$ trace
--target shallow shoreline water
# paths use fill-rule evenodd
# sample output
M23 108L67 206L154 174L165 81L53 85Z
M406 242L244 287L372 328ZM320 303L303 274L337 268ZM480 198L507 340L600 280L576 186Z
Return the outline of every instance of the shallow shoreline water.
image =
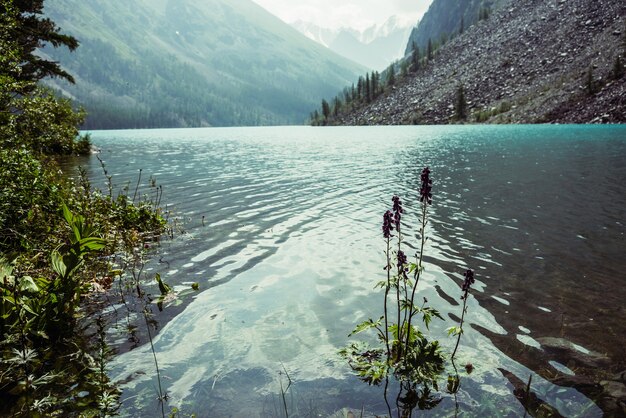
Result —
M419 293L444 314L447 322L434 324L432 332L448 349L453 343L444 333L460 314L460 286L464 267L476 269L478 283L469 303L468 324L457 358L475 365L475 373L463 377L460 406L472 414L496 392L498 400L494 410L505 406L511 415L524 410L513 394L514 377L525 382L533 373L533 392L566 416L602 416L601 409L589 401L609 392L591 393L585 386L609 380L626 368L623 347L625 342L623 237L626 200L626 128L619 126L449 126L431 127L308 128L296 127L91 132L93 141L118 185L136 181L138 170L154 176L164 191L163 202L182 218L186 233L163 243L146 269L148 275L159 272L166 282L180 289L198 281L201 290L187 306L175 308L176 316L167 321L167 306L154 344L171 402L189 412L213 410L212 416L273 416L284 367L293 379L294 407L303 414L307 401L325 416L345 407L382 413L379 390L361 384L335 354L356 322L380 315L382 297L372 286L381 279L383 240L379 230L383 212L391 206L391 195L400 194L407 208L406 227L414 230L420 169L429 164L435 180L425 279ZM110 375L127 380L122 413L129 416L155 409L153 367L145 345L115 358ZM451 396L429 415L444 416L455 406ZM89 160L87 169L96 183L103 181L97 161ZM148 291L159 294L154 284L147 284Z

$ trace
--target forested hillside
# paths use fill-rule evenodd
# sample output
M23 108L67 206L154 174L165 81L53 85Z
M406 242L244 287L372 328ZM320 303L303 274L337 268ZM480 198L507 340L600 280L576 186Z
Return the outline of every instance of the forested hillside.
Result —
M131 3L121 0L110 0L106 2L83 2L76 0L59 0L46 4L46 13L66 31L81 40L81 46L73 53L47 49L42 52L61 62L76 79L76 85L57 80L51 82L52 86L85 107L88 113L85 128L127 128L289 124L305 122L309 111L323 96L331 94L354 78L361 69L358 65L340 57L308 39L249 0L139 0Z
M502 2L502 0L438 0L433 2L419 24L413 29L406 47L405 54L411 54L414 43L421 49L426 50L429 41L436 44L441 44L445 42L470 26L481 20L485 20Z

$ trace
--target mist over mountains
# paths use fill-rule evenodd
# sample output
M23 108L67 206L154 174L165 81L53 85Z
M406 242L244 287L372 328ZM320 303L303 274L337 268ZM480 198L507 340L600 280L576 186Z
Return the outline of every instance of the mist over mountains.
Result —
M373 25L363 30L345 27L337 29L324 28L309 22L295 21L291 25L309 38L327 47L337 53L370 69L377 70L383 70L393 61L403 56L406 43L409 36L417 22L398 16L391 16L387 21L379 25Z
M54 79L47 84L85 107L89 114L85 128L129 128L301 124L321 98L354 81L365 69L312 41L249 0L152 0L89 2L74 0L57 0L46 4L45 12L67 33L76 37L82 44L73 54L61 49L46 48L41 52L59 61L77 79L74 85Z

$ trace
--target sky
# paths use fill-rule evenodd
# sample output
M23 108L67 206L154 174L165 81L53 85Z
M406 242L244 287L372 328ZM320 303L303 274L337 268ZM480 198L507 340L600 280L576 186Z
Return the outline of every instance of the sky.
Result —
M253 0L270 12L288 23L300 20L313 23L321 27L330 28L348 27L362 30L374 24L384 23L391 15L398 15L417 21L426 11L432 0Z

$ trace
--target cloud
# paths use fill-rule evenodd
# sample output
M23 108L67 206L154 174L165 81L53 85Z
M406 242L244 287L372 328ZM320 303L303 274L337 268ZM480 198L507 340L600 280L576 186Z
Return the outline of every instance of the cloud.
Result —
M417 13L422 14L427 10L432 0L391 0L394 9L398 12L404 12L413 14Z
M349 27L357 29L363 29L375 23L382 23L389 17L393 15L400 15L406 18L413 18L417 21L427 9L432 0L389 0L385 1L375 0L345 0L339 3L335 0L253 0L258 4L288 23L300 20L314 23L319 26L332 28L343 27Z

